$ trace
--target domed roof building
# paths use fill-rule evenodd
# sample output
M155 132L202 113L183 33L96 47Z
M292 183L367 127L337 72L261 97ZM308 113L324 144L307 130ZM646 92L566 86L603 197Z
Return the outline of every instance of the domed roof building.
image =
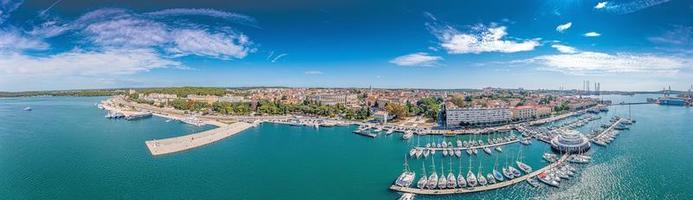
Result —
M590 149L591 145L589 139L582 134L575 130L568 130L564 129L560 130L560 134L551 140L551 145L553 149L565 153L575 153L584 152Z

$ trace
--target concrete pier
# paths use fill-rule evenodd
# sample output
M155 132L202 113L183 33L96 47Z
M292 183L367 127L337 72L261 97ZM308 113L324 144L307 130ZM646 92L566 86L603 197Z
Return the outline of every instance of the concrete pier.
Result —
M243 122L237 122L230 125L224 125L212 130L182 136L170 138L146 141L145 143L152 155L160 155L178 152L198 147L218 141L225 138L236 134L253 126L252 124Z
M484 186L479 186L471 188L465 188L443 189L421 189L408 187L404 187L393 185L389 188L392 190L407 193L427 195L437 195L458 194L478 192L492 190L501 188L516 184L525 181L530 178L536 176L541 173L555 167L560 164L564 162L569 156L568 154L564 154L557 162L551 164L531 173L521 176L517 178Z

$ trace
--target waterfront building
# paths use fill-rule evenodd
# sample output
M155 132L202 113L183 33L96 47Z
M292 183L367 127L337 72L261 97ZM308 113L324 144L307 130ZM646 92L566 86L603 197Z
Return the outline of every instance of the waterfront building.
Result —
M683 106L687 105L686 99L677 97L662 97L658 99L657 99L656 103L660 105L670 105L679 106Z
M539 106L534 110L536 110L535 115L536 113L536 118L542 118L547 117L551 115L552 109L551 107L543 106Z
M373 115L373 116L377 122L378 121L379 123L386 124L389 119L389 117L388 112L384 111L376 111Z
M575 130L561 129L559 134L551 140L551 147L555 150L565 153L577 153L584 152L590 148L591 146L589 139L582 134Z
M482 126L489 125L506 123L510 121L512 116L510 109L504 107L490 108L466 108L446 107L445 120L447 127L472 126Z
M523 121L533 119L537 116L537 112L535 107L531 106L517 106L512 109L512 120L515 121Z

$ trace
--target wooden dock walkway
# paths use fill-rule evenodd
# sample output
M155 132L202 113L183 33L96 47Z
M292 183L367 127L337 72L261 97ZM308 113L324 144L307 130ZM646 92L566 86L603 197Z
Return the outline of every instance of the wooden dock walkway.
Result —
M210 130L192 134L170 138L146 141L145 143L152 155L160 155L178 152L198 147L215 142L243 131L253 126L252 124L243 122L237 122L229 125L223 124L216 124L221 126L217 128Z
M541 173L550 169L564 162L570 156L567 154L565 154L556 162L548 165L538 170L514 179L508 180L501 182L484 186L479 186L471 188L440 189L421 189L408 187L404 187L393 185L389 188L392 190L407 193L427 195L437 195L458 194L471 193L492 190L501 188L516 184L525 181L530 178L536 176Z

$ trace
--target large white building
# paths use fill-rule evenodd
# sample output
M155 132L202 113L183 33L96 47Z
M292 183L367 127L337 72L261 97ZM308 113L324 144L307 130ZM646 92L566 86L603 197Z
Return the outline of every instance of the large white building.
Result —
M357 104L358 102L358 96L354 94L324 94L322 95L317 95L311 96L310 95L309 100L320 102L321 104L328 105L334 105L338 104L347 105Z
M480 126L492 124L505 123L511 120L512 114L509 108L446 108L446 123L447 127L456 127L464 125L467 126Z

